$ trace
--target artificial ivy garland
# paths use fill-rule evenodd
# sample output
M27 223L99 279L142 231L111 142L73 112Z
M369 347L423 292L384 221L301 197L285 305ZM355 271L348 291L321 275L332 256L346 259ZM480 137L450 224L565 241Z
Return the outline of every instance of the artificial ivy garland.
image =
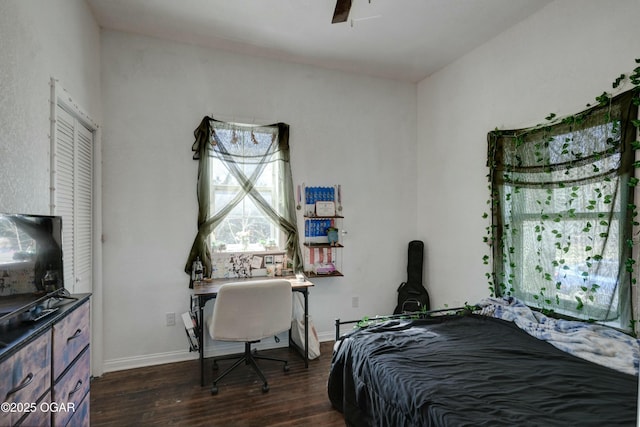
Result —
M524 142L525 138L533 133L542 131L549 126L559 124L569 125L582 123L589 112L584 111L579 113L562 118L558 118L554 112L545 117L546 122L525 130L517 135L513 135L516 146ZM612 88L616 89L627 82L632 85L633 97L632 103L636 106L640 105L640 66L637 66L630 75L621 74L612 84ZM496 282L495 272L486 272L491 297L496 296L497 292L496 286L500 287L502 295L509 295L513 290L508 284L513 281L513 277L502 278L498 286ZM488 187L490 196L487 202L492 213L499 202L498 190L493 188L492 181L492 172L495 166L495 160L489 155L488 162L490 172L487 176L489 183ZM486 227L486 235L482 238L492 251L493 244L500 243L495 241L495 225L491 224ZM612 94L605 92L595 98L597 107L611 105ZM634 266L636 262L631 256L624 261L626 271L631 274L631 283L635 285L637 280L634 276ZM638 211L635 204L631 203L627 206L633 226L636 230L639 224L637 220ZM542 293L533 297L542 300L545 304L552 305L553 301ZM628 183L629 187L637 187L639 179L631 176ZM507 134L497 128L489 134L496 137ZM640 127L640 120L636 119L630 120L637 132ZM639 242L633 238L624 243L631 248ZM488 265L491 259L491 254L484 254L483 259L483 264ZM634 151L640 149L640 142L636 140L631 144ZM576 309L581 310L585 303L578 298ZM604 197L605 202L610 201L611 195L599 194L598 197ZM594 285L587 291L596 292L598 285ZM562 247L558 242L558 249L562 249L566 253L569 247ZM640 168L640 160L633 163L636 169ZM584 232L590 231L590 224L586 223ZM495 144L496 138L488 138L491 144ZM558 267L560 261L554 260L554 266ZM485 212L483 218L490 218L489 213ZM592 259L598 261L598 255L594 255ZM538 266L540 273L548 275ZM494 152L493 148L490 144L489 152ZM636 64L640 64L640 59L635 59ZM541 239L541 230L536 238ZM513 234L518 230L507 230ZM551 200L547 200L540 203L549 203ZM540 160L542 160L542 153L540 152ZM587 104L587 108L594 106ZM636 237L638 232L634 231Z

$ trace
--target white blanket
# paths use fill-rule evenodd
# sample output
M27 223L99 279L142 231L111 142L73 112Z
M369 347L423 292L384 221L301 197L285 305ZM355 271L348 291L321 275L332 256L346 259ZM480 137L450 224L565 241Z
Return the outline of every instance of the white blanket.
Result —
M546 341L558 348L571 354L601 365L626 373L637 376L640 357L640 341L620 331L601 325L585 322L554 319L532 310L522 302L512 298L499 299L495 298L488 298L478 304L481 308L481 314L513 322L520 328L536 338Z

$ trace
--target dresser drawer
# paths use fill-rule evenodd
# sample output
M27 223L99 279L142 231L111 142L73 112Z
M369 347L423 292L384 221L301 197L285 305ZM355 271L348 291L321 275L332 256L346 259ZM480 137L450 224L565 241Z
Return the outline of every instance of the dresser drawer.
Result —
M60 407L58 411L53 411L53 424L57 426L65 426L74 413L81 409L81 405L84 397L88 394L90 386L90 352L88 346L78 359L53 387L53 402L64 407Z
M90 392L80 404L80 407L76 409L68 423L67 426L78 427L90 427Z
M53 326L53 379L56 380L73 361L84 349L89 344L90 336L89 303L88 301Z
M31 427L35 426L42 427L47 427L51 426L51 413L49 408L51 407L51 394L52 393L48 392L41 401L37 402L34 408L35 410L31 412L15 426L27 427Z
M51 354L51 336L49 332L43 334L4 361L0 366L0 401L9 405L9 411L0 411L0 426L14 425L26 412L31 410L30 406L36 402L49 390L51 382L51 372L50 368Z

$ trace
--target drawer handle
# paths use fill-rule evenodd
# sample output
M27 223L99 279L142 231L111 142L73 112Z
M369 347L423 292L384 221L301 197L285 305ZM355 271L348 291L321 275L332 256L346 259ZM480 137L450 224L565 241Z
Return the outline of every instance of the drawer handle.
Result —
M71 340L79 337L82 332L82 330L81 329L77 329L75 333L71 336L67 338L67 342L71 341Z
M78 381L74 389L68 394L68 398L71 398L75 393L81 389L83 382L82 380L78 380Z
M6 395L5 400L9 398L12 395L23 389L29 385L32 381L34 377L33 373L29 373L25 378L20 385L17 386L13 389L8 391Z

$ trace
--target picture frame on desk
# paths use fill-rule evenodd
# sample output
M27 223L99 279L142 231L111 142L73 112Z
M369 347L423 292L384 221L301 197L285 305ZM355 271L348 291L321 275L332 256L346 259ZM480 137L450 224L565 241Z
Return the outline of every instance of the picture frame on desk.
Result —
M251 268L252 270L259 269L262 267L263 261L263 257L254 255L251 261Z

